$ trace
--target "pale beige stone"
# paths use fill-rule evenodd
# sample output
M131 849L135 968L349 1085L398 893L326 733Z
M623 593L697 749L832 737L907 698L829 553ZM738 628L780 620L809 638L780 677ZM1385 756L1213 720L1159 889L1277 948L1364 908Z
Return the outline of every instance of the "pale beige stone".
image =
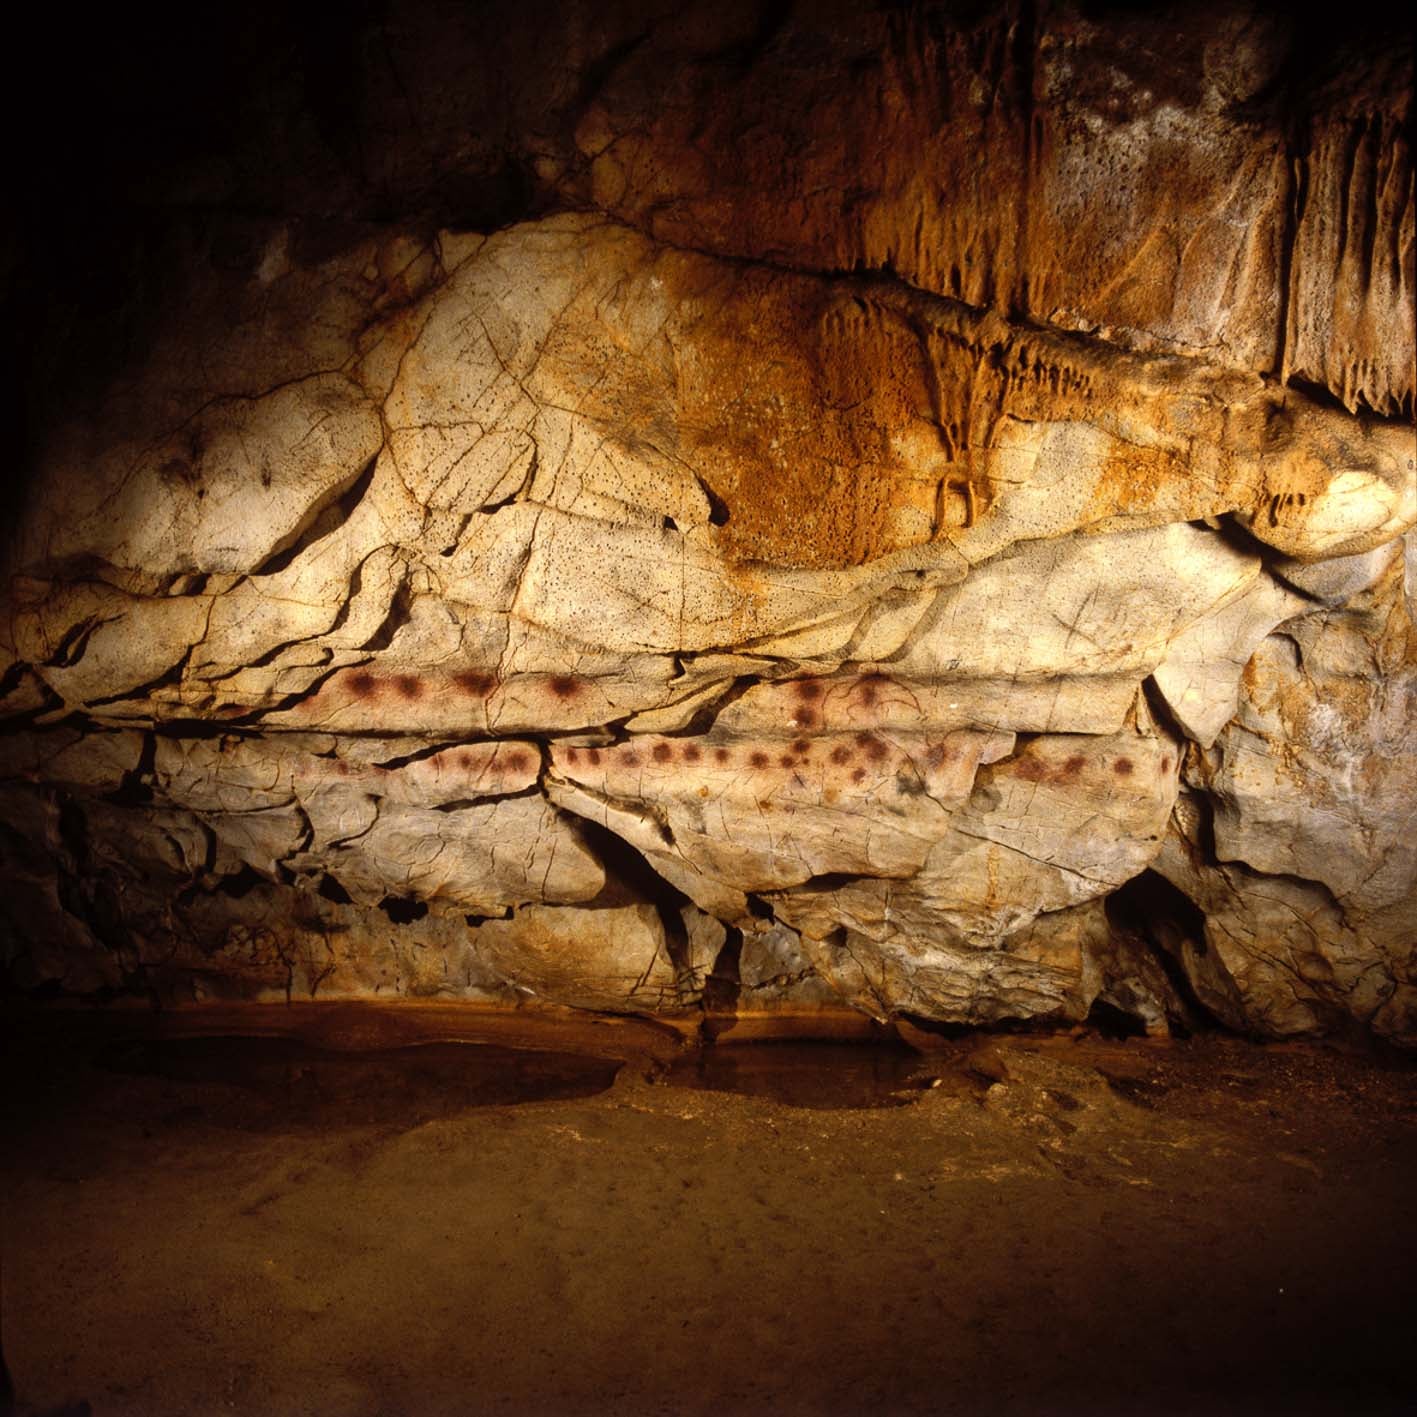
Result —
M519 991L558 1002L611 1009L672 1010L681 1003L674 963L670 958L660 916L653 905L634 905L593 910L532 906L506 921L488 921L476 931L478 949Z
M1171 641L1164 659L1154 670L1151 677L1179 726L1202 747L1209 748L1236 710L1240 693L1240 678L1256 649L1276 625L1307 608L1305 599L1266 575L1261 575L1225 604L1193 623Z
M1417 681L1411 661L1412 626L1403 602L1399 562L1391 562L1384 581L1343 608L1307 618L1265 641L1247 669L1239 713L1188 775L1192 783L1157 865L1205 913L1204 939L1185 942L1181 956L1203 1002L1236 1026L1276 1035L1321 1033L1351 1018L1401 1042L1417 1039L1413 981L1417 968L1417 855L1412 832L1417 794Z
M382 443L379 413L358 388L339 375L320 375L282 387L259 399L220 399L154 447L115 449L102 466L63 464L49 469L52 500L40 508L26 529L20 561L53 564L78 556L154 574L253 570L295 540L357 476Z
M276 230L251 277L287 315L306 299L330 321L282 350L277 317L241 307L233 338L281 378L195 387L188 339L163 337L109 416L76 417L21 525L3 616L0 713L35 721L3 744L0 787L14 812L15 939L25 979L79 989L152 987L180 997L430 995L626 1010L852 1008L963 1023L1083 1018L1098 998L1161 1032L1182 1008L1141 933L1120 937L1103 901L1152 868L1204 912L1203 940L1160 925L1202 1005L1233 1026L1276 1035L1318 1032L1353 1019L1395 1040L1414 1037L1412 539L1417 500L1410 427L1325 406L1227 356L1252 345L1223 319L1228 287L1200 255L1230 248L1237 219L1270 209L1273 173L1257 158L1200 225L1184 310L1153 340L1140 285L1083 338L1084 306L1059 286L1044 326L878 274L826 275L684 250L604 214L558 215L484 236L388 234L329 267L320 299ZM638 221L631 148L640 141L591 109L591 190ZM1105 151L1197 140L1199 119L1149 115ZM1289 363L1309 368L1316 333L1306 324Z

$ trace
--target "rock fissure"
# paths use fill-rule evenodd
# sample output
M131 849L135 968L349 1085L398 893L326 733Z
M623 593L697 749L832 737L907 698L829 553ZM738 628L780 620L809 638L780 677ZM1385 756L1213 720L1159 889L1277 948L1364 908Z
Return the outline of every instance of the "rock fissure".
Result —
M751 22L607 19L595 43L569 42L531 89L559 95L530 128L524 108L459 130L501 136L439 155L440 126L416 134L417 198L401 189L397 125L369 132L392 206L350 235L266 200L268 232L225 267L184 257L130 364L87 398L60 379L0 585L0 853L11 904L0 935L17 986L238 997L518 997L618 1012L699 1012L705 1038L752 1014L858 1012L943 1027L1100 1016L1153 1034L1217 1021L1262 1037L1318 1034L1350 1020L1389 1040L1417 1044L1417 724L1413 653L1417 438L1413 428L1410 47L1305 70L1265 15L1226 0L1199 47L1144 14L1085 16L1072 5L922 17L770 6ZM429 236L424 203L483 164L496 199L476 224ZM448 96L450 115L487 101L475 83ZM850 73L824 107L821 74Z

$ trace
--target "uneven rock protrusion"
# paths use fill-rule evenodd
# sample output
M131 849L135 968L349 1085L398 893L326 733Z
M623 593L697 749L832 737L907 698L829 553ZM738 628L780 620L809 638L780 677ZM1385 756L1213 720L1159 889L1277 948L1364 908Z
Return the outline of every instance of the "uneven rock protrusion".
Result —
M187 314L156 321L146 356L53 425L10 550L0 631L5 956L20 986L181 998L447 996L693 1016L852 1009L883 1021L1081 1020L1099 1003L1156 1032L1205 1015L1268 1037L1360 1028L1417 1043L1417 707L1414 703L1413 195L1402 53L1326 70L1296 117L1280 22L1234 6L1163 53L1161 20L1091 21L1067 6L952 20L926 6L751 25L702 15L636 29L541 143L537 214L480 232L385 222L332 251L305 252L300 223L273 221L241 270L188 271Z

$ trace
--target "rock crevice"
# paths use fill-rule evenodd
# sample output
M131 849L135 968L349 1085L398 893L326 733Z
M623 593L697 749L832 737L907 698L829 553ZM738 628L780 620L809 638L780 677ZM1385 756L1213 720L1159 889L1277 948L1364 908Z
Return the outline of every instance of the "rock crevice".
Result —
M1157 1033L1209 1015L1264 1037L1358 1028L1417 1044L1417 632L1413 631L1417 459L1412 417L1413 198L1403 54L1348 55L1282 124L1272 93L1290 62L1280 21L1237 3L1162 46L1158 19L1095 20L1066 5L954 18L929 6L808 18L787 9L741 35L721 16L642 25L585 62L569 128L537 157L537 213L478 233L388 219L334 250L302 255L299 223L276 221L243 264L183 270L185 305L154 320L148 353L51 425L7 554L0 632L2 947L18 986L163 998L436 996L686 1015L858 1012L934 1025L1082 1019L1101 1007Z

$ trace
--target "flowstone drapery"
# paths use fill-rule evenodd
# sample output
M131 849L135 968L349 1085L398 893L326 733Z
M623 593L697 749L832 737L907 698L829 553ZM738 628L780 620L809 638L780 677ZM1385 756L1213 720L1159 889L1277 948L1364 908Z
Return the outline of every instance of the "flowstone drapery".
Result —
M847 9L835 19L660 20L566 48L556 83L581 87L552 123L504 139L528 181L527 211L485 233L388 221L317 255L302 254L300 220L270 219L241 269L183 268L144 357L55 424L13 537L0 631L6 953L18 983L172 998L431 995L663 1012L718 1011L860 1012L948 1022L1083 1018L1100 1001L1158 1032L1203 1008L1234 1027L1276 1037L1359 1026L1417 1043L1417 583L1410 53L1337 66L1281 124L1266 104L1282 78L1273 21L1237 7L1203 43L1139 46L1070 10L926 22Z

